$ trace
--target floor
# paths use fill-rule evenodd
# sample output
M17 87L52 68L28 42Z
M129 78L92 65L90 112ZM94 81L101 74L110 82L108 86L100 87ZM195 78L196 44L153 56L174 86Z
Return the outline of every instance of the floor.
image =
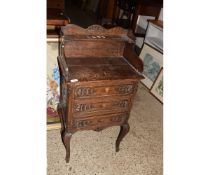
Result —
M152 96L144 86L140 84L137 94L135 98L129 121L130 127L130 131L121 143L119 152L115 153L115 142L119 131L119 127L110 127L100 132L90 131L84 131L75 133L72 138L71 145L71 156L69 165L65 163L65 149L61 141L59 130L52 130L47 132L47 155L48 165L47 169L48 175L163 175L163 105L156 99Z

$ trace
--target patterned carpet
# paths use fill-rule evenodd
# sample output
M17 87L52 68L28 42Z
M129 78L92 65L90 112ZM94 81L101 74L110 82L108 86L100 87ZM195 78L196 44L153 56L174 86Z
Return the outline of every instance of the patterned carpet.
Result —
M163 105L152 96L145 87L140 84L137 94L135 98L129 121L130 127L130 131L121 143L119 152L115 154L115 142L119 132L119 127L110 127L100 132L88 131L77 132L72 136L71 145L71 156L69 165L65 163L65 150L60 137L60 130L55 130L47 131L47 157L48 165L47 169L48 175L162 175L163 173L163 118Z

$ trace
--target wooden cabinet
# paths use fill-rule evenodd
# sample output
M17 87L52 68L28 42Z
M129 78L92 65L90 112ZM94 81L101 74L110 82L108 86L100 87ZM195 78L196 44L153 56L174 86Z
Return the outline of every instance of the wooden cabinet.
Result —
M64 11L65 7L64 6L64 0L47 0L47 8L56 9L60 9L60 10Z
M63 26L64 26L70 23L70 19L67 17L65 13L64 0L48 0L47 3L47 35L50 37L58 37L60 31L60 27Z
M72 24L62 27L61 48L61 54L58 58L61 76L61 96L58 108L62 123L61 135L66 149L66 162L69 162L70 156L70 140L73 133L82 130L92 130L99 131L107 127L114 126L122 126L116 142L116 151L119 151L119 145L124 136L128 133L129 129L128 120L134 97L138 87L138 81L144 77L140 74L143 70L143 63L133 51L133 47L134 41L128 35L128 31L118 27L107 30L100 26L96 25L91 26L86 29L80 27Z

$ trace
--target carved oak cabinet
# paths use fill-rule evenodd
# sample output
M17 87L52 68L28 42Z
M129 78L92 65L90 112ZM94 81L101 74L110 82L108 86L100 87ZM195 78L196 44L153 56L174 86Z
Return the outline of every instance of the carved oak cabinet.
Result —
M110 29L104 29L103 27L96 25L91 26L86 29L71 24L61 28L61 38L60 47L61 51L58 60L61 77L61 93L60 102L58 106L58 110L62 125L61 132L62 140L66 149L66 162L69 162L70 156L70 139L75 132L83 130L92 130L99 131L107 127L114 126L119 126L121 127L119 135L116 141L116 151L119 151L119 145L124 136L128 133L129 129L128 121L133 99L138 87L138 81L144 77L140 74L143 70L143 63L134 52L133 48L134 44L133 37L128 31L118 27Z

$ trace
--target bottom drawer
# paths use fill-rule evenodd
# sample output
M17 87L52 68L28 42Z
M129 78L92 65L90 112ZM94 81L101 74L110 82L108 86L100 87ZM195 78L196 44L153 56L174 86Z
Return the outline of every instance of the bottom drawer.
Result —
M72 122L72 128L78 130L83 130L90 129L94 130L98 128L108 127L109 126L120 125L124 123L128 118L128 113L117 113L119 114L115 114L100 116L91 117L79 119L74 119Z

